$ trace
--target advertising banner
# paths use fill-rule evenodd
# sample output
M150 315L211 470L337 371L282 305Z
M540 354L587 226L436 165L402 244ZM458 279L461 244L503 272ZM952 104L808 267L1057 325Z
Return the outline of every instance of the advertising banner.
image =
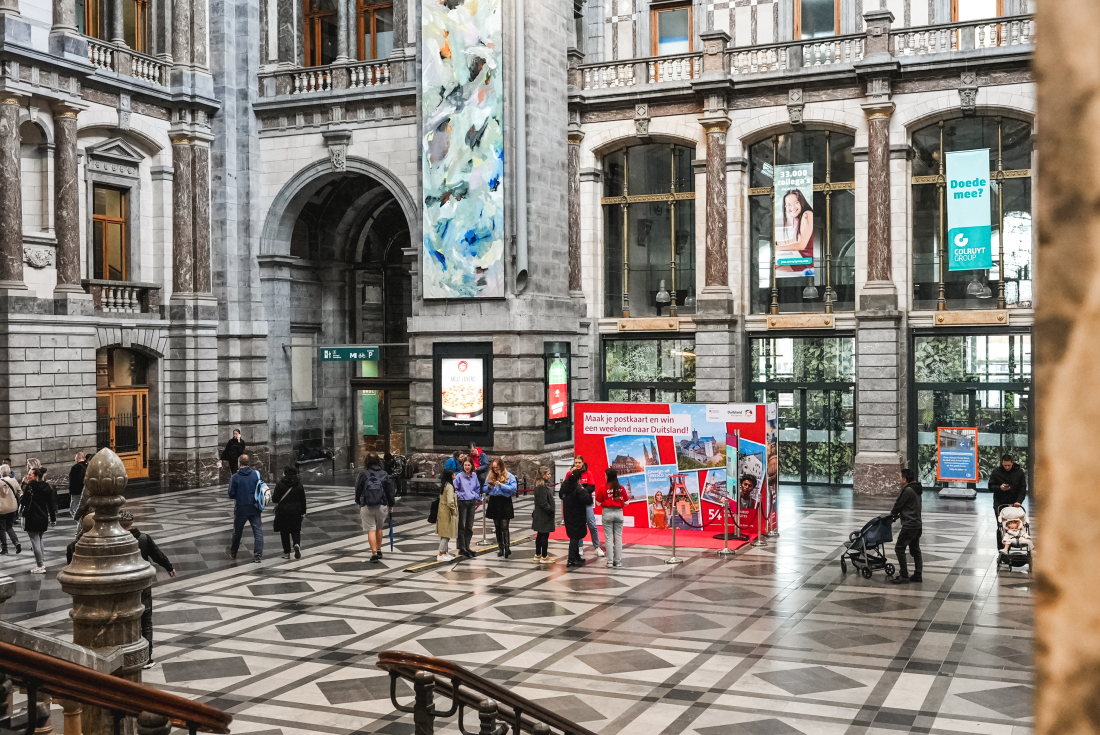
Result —
M985 269L992 269L990 184L989 149L949 152L946 155L948 245L949 249L948 265L950 271Z
M547 380L549 394L548 417L551 421L568 418L569 378L567 361L563 358L551 358L549 362Z
M421 5L422 63L420 81L422 125L421 157L423 217L423 296L427 299L454 298L499 298L504 296L505 203L504 188L503 63L502 0L480 0L476 2L431 2Z
M813 195L813 163L777 165L774 172L774 234L775 272L777 278L814 276L814 218L812 209Z
M947 482L979 482L978 458L978 428L938 427L937 432L937 480Z
M776 530L778 523L779 450L779 436L778 405L774 403L766 404L765 437L766 461L765 485L769 500L768 509L769 516L768 521L769 529Z
M479 358L443 358L441 362L441 378L440 382L442 417L443 423L470 422L479 422L484 420L484 393L483 360Z
M757 502L766 482L767 404L734 404L724 405L686 404L576 403L574 433L576 455L584 456L593 477L602 478L607 468L615 469L630 498L623 513L636 528L721 532L723 523L723 506L728 497L736 509L741 475L752 475L756 486L748 489L754 501L741 516L747 530L755 530ZM738 435L743 456L738 461Z

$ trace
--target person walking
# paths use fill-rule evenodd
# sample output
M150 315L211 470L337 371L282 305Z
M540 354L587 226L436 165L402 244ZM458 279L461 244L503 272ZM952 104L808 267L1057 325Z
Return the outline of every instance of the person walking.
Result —
M536 534L534 563L554 563L556 559L548 555L548 545L549 535L556 529L555 504L553 493L550 484L550 468L541 465L534 490L532 517L532 529Z
M599 558L604 557L605 553L601 547L599 533L594 511L594 496L596 488L596 483L583 457L578 455L574 460L573 469L580 469L582 473L580 483L588 494L586 505L586 521L595 554Z
M917 479L914 470L907 468L901 471L901 480L904 484L891 512L891 519L901 519L901 530L898 536L895 548L898 560L898 575L891 580L896 584L922 582L922 556L918 541L922 534L922 524L921 511L923 487ZM914 573L911 577L908 572L905 549L908 548L914 562Z
M289 559L292 551L295 559L301 559L301 525L307 509L305 492L297 469L292 466L286 466L272 493L272 500L275 504L274 530L280 533L284 559Z
M459 555L471 558L475 556L470 547L478 502L481 496L482 484L475 472L475 467L471 458L467 457L463 462L462 472L455 476L454 481L458 514L456 543Z
M70 468L68 481L69 493L69 516L75 519L77 510L80 504L84 487L84 482L88 465L88 460L83 452L78 452L75 457L75 464Z
M496 532L497 540L497 555L506 559L512 555L512 532L509 526L516 515L515 509L512 505L512 496L516 494L517 483L516 478L504 465L504 460L498 457L489 463L489 472L484 481L489 493L489 507L485 514L493 520L493 528Z
M51 485L44 480L48 469L40 466L29 473L28 480L24 483L21 501L23 512L23 526L29 538L36 562L36 567L31 570L32 574L45 574L43 535L50 526L56 523L56 495Z
M994 516L998 518L997 531L997 547L999 551L1002 546L999 522L999 513L1001 508L1005 506L1021 507L1027 496L1027 476L1023 468L1016 464L1014 458L1011 454L1003 454L1001 460L1001 464L994 469L990 476L988 487L992 491Z
M232 433L232 437L227 443L220 456L220 462L226 462L230 473L234 473L238 470L240 458L245 454L247 448L245 443L241 437L241 433L239 429L234 429Z
M585 562L582 552L583 541L588 532L586 510L589 494L581 482L583 470L575 466L561 483L559 490L559 497L562 501L565 526L570 541L567 567L583 566Z
M605 473L606 483L597 493L596 500L600 505L607 551L607 567L622 567L622 538L624 522L624 507L629 498L625 489L620 486L616 469L607 469Z
M450 539L458 537L458 506L454 483L454 473L450 470L445 469L441 476L441 483L437 509L436 532L440 539L437 560L441 562L450 562L455 557L449 554L449 547Z
M233 533L231 544L226 549L226 553L232 560L236 558L243 534L244 526L246 522L251 526L254 540L254 563L262 562L264 543L261 512L262 508L257 496L257 487L261 481L260 474L250 467L250 457L243 453L238 459L239 467L229 480L228 497L235 501Z
M17 516L22 488L12 475L11 467L6 463L0 466L0 555L8 555L7 544L10 537L16 554L21 553L21 548L14 527L14 521Z
M133 516L131 512L126 510L119 510L119 522L122 529L131 533L137 541L142 558L146 561L151 561L162 567L173 579L177 575L173 565L166 555L162 552L152 538L138 529L133 527ZM143 664L144 669L152 668L156 663L153 657L153 636L152 617L153 611L152 584L141 591L141 599L144 606L144 611L141 618L141 633L148 643L148 660Z
M389 475L383 468L381 459L374 452L366 456L364 471L357 477L355 497L359 509L363 530L367 533L370 546L372 550L371 563L378 563L383 557L381 546L386 522L394 504L393 484Z

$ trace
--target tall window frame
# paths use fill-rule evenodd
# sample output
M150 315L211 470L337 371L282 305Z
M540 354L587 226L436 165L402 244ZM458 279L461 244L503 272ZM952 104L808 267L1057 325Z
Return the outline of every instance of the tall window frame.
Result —
M1004 17L1004 0L987 0L990 4L995 5L995 16L989 16L970 18L966 18L965 21L976 20L984 20L987 18L998 17ZM960 19L960 0L951 0L951 22L959 22L964 19Z
M123 22L124 40L127 46L133 50L145 54L152 54L151 40L151 23L150 0L123 0Z
M130 278L129 255L130 248L128 226L129 190L120 187L98 184L94 184L93 195L92 235L93 245L93 278L112 281L126 281ZM117 258L112 255L112 236L116 233L118 238L118 249ZM109 202L109 193L118 194L118 207L115 211ZM105 193L102 198L98 195L101 191ZM117 269L112 268L117 263Z
M335 47L332 51L331 58L326 59L324 45L322 41L325 36L324 29L327 20L331 25L335 26L337 22L337 9L333 0L302 0L303 16L303 38L304 66L324 66L335 62ZM312 9L314 3L323 9ZM340 3L345 0L335 0Z
M655 57L660 56L671 56L693 52L694 28L694 5L690 3L668 3L670 4L659 5L651 8L651 55ZM663 53L660 50L660 15L664 13L680 12L687 11L687 48L683 50L676 50Z
M106 37L103 10L105 0L76 0L76 18L78 31L88 37L103 41Z
M372 0L357 0L357 10L358 60L363 61L377 60L388 57L392 52L392 37L395 31L393 11L393 3L388 0L384 1ZM379 55L378 48L378 32L379 13L389 10L389 18L391 38L390 51L384 55ZM368 49L368 38L370 48Z
M808 0L794 0L795 4L794 13L794 29L793 38L798 39L820 38L832 36L840 35L841 23L841 0L832 0L833 8L833 32L830 34L819 34L811 36L803 36L803 3Z

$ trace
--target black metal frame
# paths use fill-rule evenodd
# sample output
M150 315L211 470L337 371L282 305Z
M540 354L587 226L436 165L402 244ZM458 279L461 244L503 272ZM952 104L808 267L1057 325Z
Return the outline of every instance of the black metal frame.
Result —
M433 345L433 415L434 423L433 440L435 445L465 445L472 441L482 446L491 447L493 443L494 428L492 420L493 402L492 394L493 388L493 346L491 342L472 342L468 343L437 343ZM457 358L480 359L483 365L483 390L484 404L483 419L479 421L444 423L442 419L441 392L441 361L445 358Z

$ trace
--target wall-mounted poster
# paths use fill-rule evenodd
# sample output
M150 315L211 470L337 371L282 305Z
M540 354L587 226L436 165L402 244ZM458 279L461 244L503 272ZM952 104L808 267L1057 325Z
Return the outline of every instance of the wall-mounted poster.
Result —
M423 264L423 290L425 299L504 297L504 216L503 57L501 0L479 0L475 2L426 1L422 5L421 19L423 45L421 85L422 110Z
M937 432L937 480L944 482L979 482L978 450L978 428L938 427Z
M774 183L774 242L776 278L814 276L814 214L812 209L813 195L813 163L775 166Z
M478 358L443 358L441 362L440 396L443 423L481 422L485 419L483 359Z

